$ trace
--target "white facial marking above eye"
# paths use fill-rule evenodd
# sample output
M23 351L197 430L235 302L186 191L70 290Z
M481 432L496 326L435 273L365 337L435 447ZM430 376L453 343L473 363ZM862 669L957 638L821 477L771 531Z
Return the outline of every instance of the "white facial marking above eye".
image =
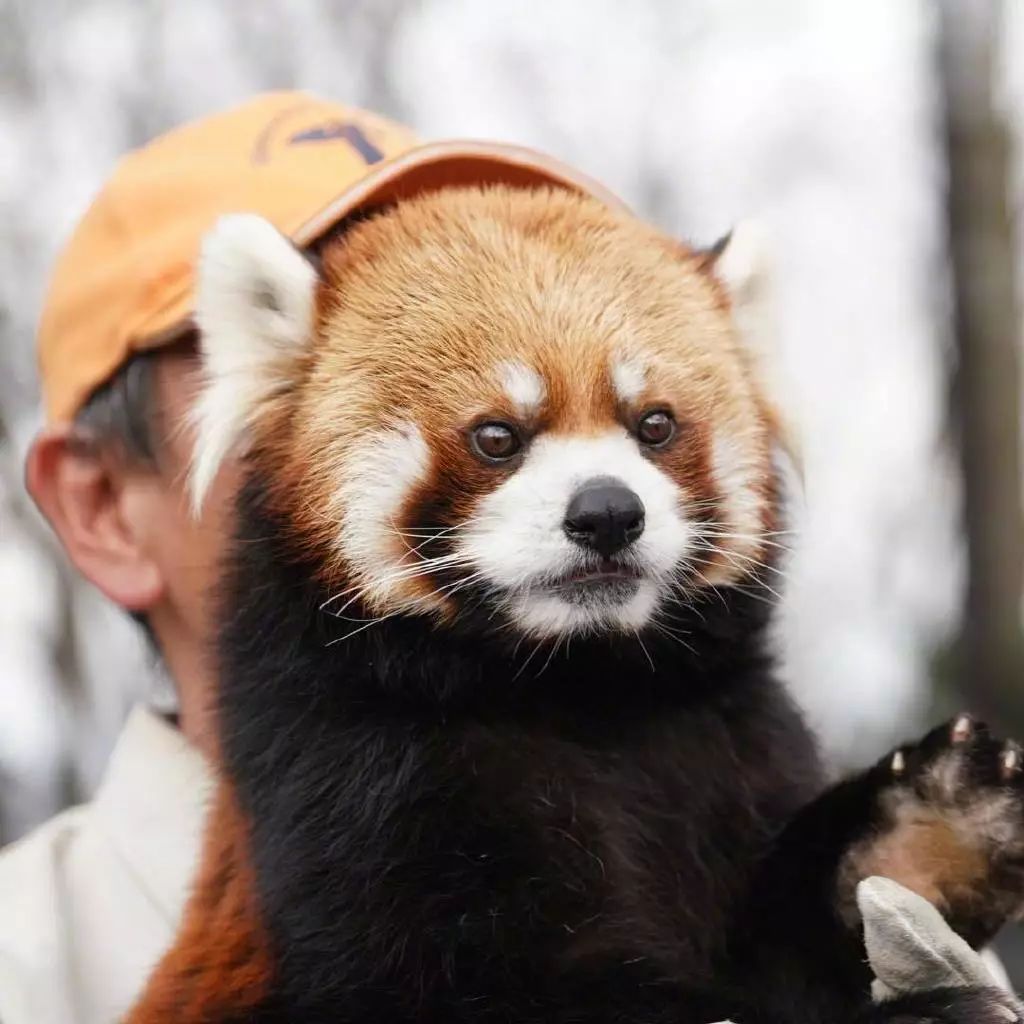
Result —
M515 361L507 361L500 364L498 368L501 385L520 415L528 416L540 410L546 396L546 385L538 372L521 362Z
M611 373L614 390L620 401L624 403L632 403L643 393L647 384L647 369L642 360L636 357L626 357L616 359L612 362Z

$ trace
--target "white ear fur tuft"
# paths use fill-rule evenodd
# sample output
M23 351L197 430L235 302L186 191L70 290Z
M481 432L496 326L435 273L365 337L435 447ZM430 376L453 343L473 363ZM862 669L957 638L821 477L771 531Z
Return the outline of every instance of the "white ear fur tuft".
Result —
M770 284L770 244L766 228L759 221L741 221L714 247L717 252L713 264L715 274L726 286L734 301L743 305L756 301Z
M770 245L767 229L759 222L745 221L737 225L730 234L712 249L711 270L729 292L734 322L756 378L777 420L780 444L792 461L798 474L802 477L802 456L799 432L796 427L796 410L784 377L774 302L774 281L769 257Z
M196 516L222 461L244 436L262 404L287 382L290 365L310 339L317 277L311 264L275 227L257 215L239 214L222 217L204 239L199 265L196 312L203 366L203 385L192 414L197 436L188 480L192 510Z

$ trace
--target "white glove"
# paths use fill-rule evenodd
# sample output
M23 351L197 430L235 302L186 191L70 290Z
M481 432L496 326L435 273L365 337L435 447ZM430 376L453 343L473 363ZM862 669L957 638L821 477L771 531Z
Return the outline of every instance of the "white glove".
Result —
M858 884L857 899L864 925L865 944L870 965L875 974L871 993L877 1001L938 988L1002 987L987 967L981 955L975 951L950 927L931 903L890 879L872 876ZM1006 1001L1024 1012L1024 1007L1012 997Z

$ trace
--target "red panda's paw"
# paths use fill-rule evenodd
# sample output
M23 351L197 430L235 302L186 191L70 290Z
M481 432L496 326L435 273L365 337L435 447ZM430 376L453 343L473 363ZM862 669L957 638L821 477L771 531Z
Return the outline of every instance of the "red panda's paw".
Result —
M917 744L902 746L882 760L871 773L880 781L876 824L869 834L847 852L839 869L840 892L851 894L861 879L874 875L891 878L930 900L961 935L974 945L984 944L1003 924L1024 909L1024 755L1018 743L992 738L986 726L964 714L932 731ZM842 902L844 915L856 916L855 906L845 897Z

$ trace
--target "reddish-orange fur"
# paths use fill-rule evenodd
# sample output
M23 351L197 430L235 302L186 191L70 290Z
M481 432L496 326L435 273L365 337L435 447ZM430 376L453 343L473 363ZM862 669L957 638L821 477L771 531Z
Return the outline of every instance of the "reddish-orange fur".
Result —
M256 903L254 874L247 853L246 825L227 784L222 782L210 810L202 858L192 896L188 903L176 940L148 982L141 997L124 1024L169 1024L187 1020L190 1024L244 1018L246 1011L256 1006L266 994L272 975L272 962Z

